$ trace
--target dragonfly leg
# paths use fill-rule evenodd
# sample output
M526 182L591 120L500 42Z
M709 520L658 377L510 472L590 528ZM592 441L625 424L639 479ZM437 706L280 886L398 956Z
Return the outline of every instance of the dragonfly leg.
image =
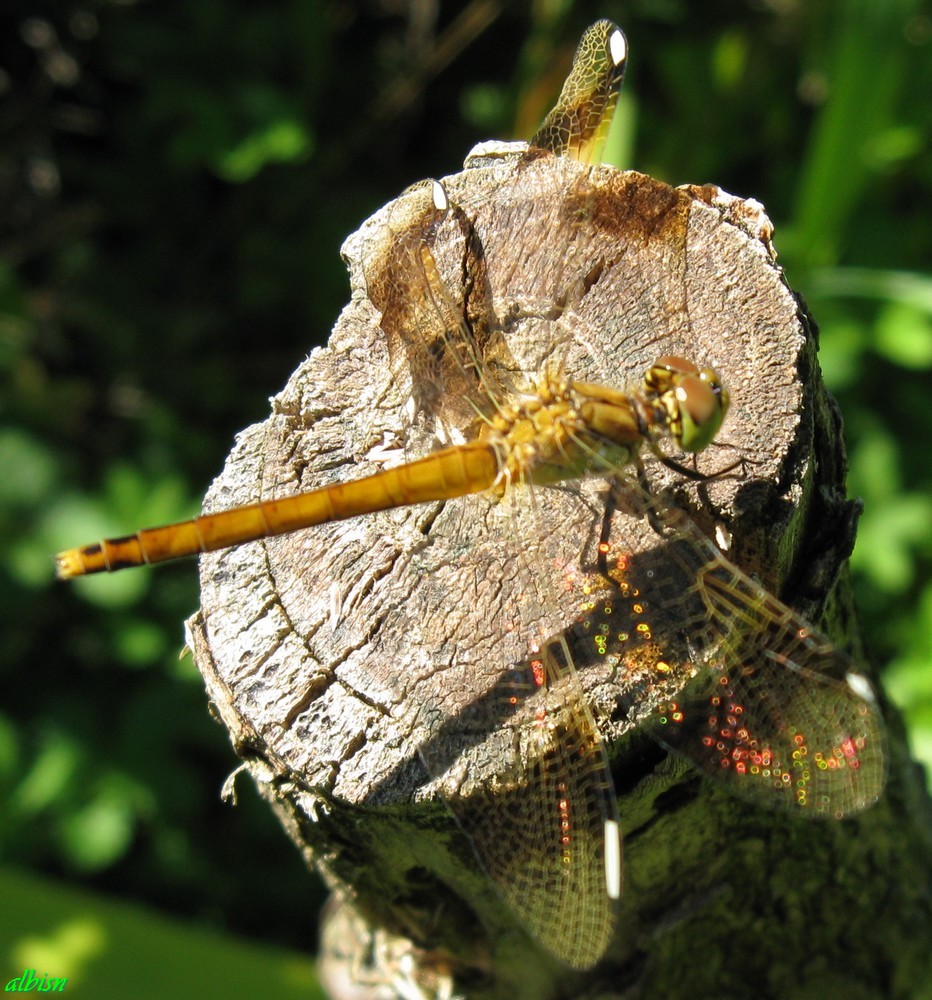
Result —
M599 573L605 577L610 578L607 557L610 550L610 542L612 519L618 508L618 497L623 496L631 496L633 491L621 481L620 477L614 476L609 479L609 488L604 510L597 549L597 564ZM653 504L647 503L642 511L654 531L663 538L670 533L658 518ZM651 496L650 489L644 468L639 458L633 460L641 497Z
M721 478L740 467L744 476L746 472L747 459L743 456L724 467L711 473L704 473L696 469L688 467L664 454L658 449L653 452L663 465L692 481L701 482L707 482Z

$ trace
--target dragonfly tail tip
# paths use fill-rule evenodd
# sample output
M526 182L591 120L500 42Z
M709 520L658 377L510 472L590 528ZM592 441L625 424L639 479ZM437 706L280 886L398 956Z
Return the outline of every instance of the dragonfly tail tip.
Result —
M56 578L63 580L70 579L83 574L83 562L80 557L79 551L75 549L70 549L59 553L55 557L55 572Z

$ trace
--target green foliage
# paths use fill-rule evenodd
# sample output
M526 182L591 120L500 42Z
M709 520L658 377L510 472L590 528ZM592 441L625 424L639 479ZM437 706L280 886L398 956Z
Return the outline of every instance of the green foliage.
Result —
M323 997L310 961L297 955L210 932L178 921L172 923L129 904L115 902L94 894L82 892L12 870L0 869L0 892L5 904L0 913L0 977L4 984L31 968L40 980L47 976L69 980L64 991L104 1000L127 997L161 999L167 996L188 996L216 1000L252 996L316 1000Z
M303 949L312 948L307 878L265 808L249 795L236 811L218 803L218 788L235 761L223 734L206 716L202 684L188 663L178 663L183 620L198 604L194 564L59 586L51 581L51 554L60 547L191 514L239 429L267 413L267 400L311 347L324 341L348 291L338 245L370 212L416 179L455 171L474 140L531 134L552 99L582 28L603 15L622 21L631 45L631 65L608 149L610 159L677 183L710 181L764 203L775 222L780 260L822 327L823 365L847 420L852 492L864 496L865 512L853 564L868 641L888 670L891 693L906 710L916 748L932 759L932 609L928 378L932 360L932 159L929 155L932 26L917 0L767 6L658 0L512 7L431 78L433 34L355 3L249 4L241 0L86 5L64 0L42 18L27 4L0 13L0 379L0 535L2 539L0 661L5 694L0 711L0 857Z

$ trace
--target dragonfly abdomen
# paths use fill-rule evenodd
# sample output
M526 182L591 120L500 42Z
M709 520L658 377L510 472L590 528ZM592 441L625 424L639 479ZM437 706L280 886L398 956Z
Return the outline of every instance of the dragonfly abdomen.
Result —
M239 507L164 526L144 529L134 534L60 552L56 557L56 573L63 578L109 571L195 555L304 528L393 508L452 498L489 489L495 484L500 469L496 451L490 444L478 441L441 450L416 461L366 477L283 498Z

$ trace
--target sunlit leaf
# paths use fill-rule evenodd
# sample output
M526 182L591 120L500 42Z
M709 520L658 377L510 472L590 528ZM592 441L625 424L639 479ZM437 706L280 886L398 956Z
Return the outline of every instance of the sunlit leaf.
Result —
M107 867L116 859L124 854L131 840L134 826L134 811L130 803L124 799L111 796L95 798L80 811L69 814L59 825L59 831L64 841L68 856L74 866L82 871L96 871Z
M307 130L298 121L282 119L270 123L260 130L252 132L235 146L218 157L216 165L218 174L226 180L239 183L250 179L270 163L283 163L305 159L311 153L312 143Z
M932 367L932 315L906 304L892 303L881 312L876 325L876 349L891 361L903 367L922 370Z
M72 739L60 732L54 731L44 734L38 741L39 745L22 780L16 789L11 801L12 808L20 815L29 815L41 812L57 800L68 786L81 764L82 752Z

